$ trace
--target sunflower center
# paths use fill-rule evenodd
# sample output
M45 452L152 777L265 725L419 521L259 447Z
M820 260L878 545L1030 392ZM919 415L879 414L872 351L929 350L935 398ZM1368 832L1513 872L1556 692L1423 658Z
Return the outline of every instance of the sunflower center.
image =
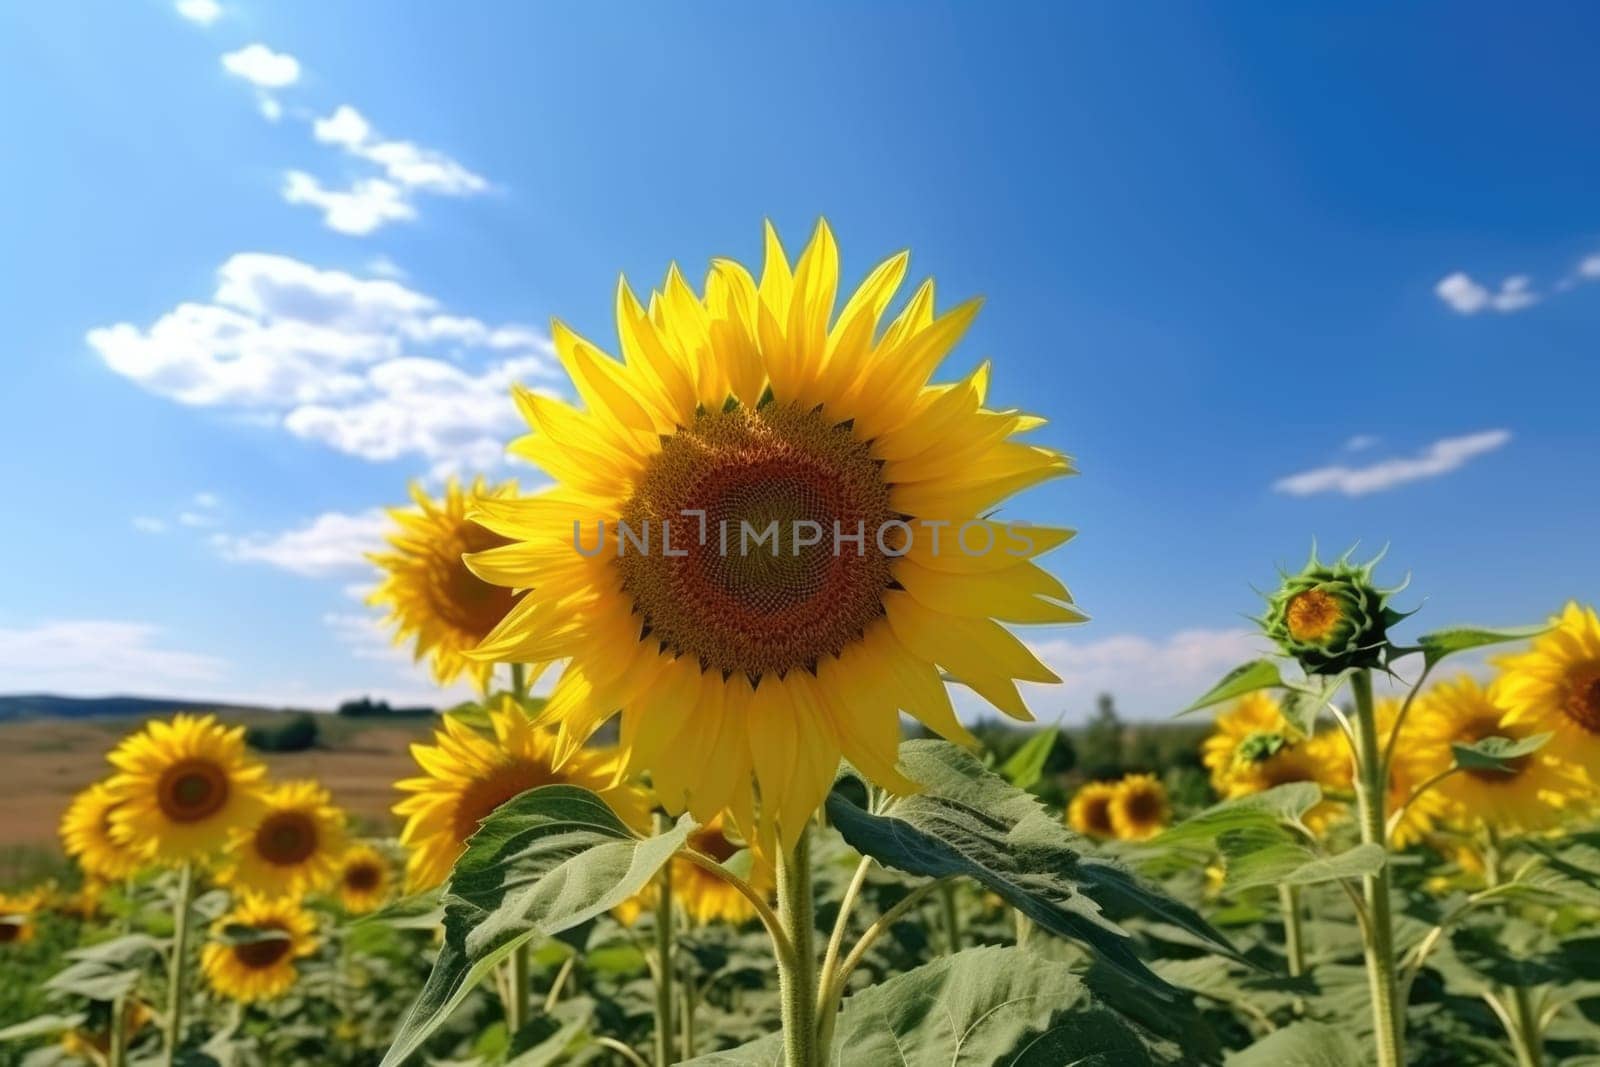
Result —
M1563 709L1568 718L1587 732L1600 734L1600 663L1590 663L1582 666L1573 671L1566 685Z
M360 892L370 891L376 889L380 885L382 873L377 866L369 863L356 863L346 868L343 875L343 884L349 889Z
M1132 822L1139 824L1146 824L1158 821L1161 815L1161 802L1154 792L1148 790L1140 789L1131 793L1124 803L1124 811Z
M439 556L436 566L429 568L428 602L436 615L453 628L479 641L494 629L516 603L517 597L513 590L485 582L470 571L462 560L462 555L504 546L511 541L464 519L454 538L445 538L437 549Z
M19 940L23 928L21 923L0 921L0 944L12 943Z
M479 823L504 803L530 789L544 785L559 783L563 779L545 767L525 761L516 761L501 766L485 777L471 783L464 788L455 806L452 829L455 840L465 842L478 828Z
M253 970L262 970L270 968L285 958L291 952L291 944L288 937L255 940L232 945L234 959L245 968ZM279 930L283 928L275 926L269 926L262 929Z
M688 843L690 848L707 856L720 863L724 863L742 850L743 846L732 841L717 828L704 828L690 834Z
M1458 743L1473 744L1490 737L1508 737L1514 740L1520 740L1520 736L1506 728L1497 715L1484 715L1471 719L1464 723L1458 732ZM1479 780L1493 784L1507 784L1517 778L1528 766L1532 755L1500 760L1506 769L1484 767L1462 768L1467 774Z
M173 822L190 823L201 821L221 811L228 801L230 787L226 770L207 760L191 759L175 763L164 772L158 782L158 804L163 814Z
M1343 610L1338 598L1321 589L1314 588L1298 594L1290 600L1287 610L1287 626L1291 635L1295 640L1305 642L1320 642L1330 637L1343 617Z
M277 866L297 866L314 854L318 846L317 826L313 818L304 812L285 811L270 814L262 821L255 834L254 844L257 854L267 863Z
M1272 788L1283 785L1317 780L1313 770L1298 760L1273 758L1266 761L1260 765L1265 788Z
M1089 800L1084 808L1084 819L1085 825L1090 833L1101 836L1109 836L1113 830L1109 815L1110 797L1096 797Z
M617 560L624 589L643 618L642 637L657 640L663 651L697 658L703 670L746 673L756 685L764 674L814 667L824 655L837 655L883 613L882 596L892 583L888 550L900 550L904 540L877 462L847 424L835 424L818 411L771 403L754 410L737 405L697 416L693 426L666 437L622 510L621 520L635 537L646 531L653 537L645 550L619 539Z

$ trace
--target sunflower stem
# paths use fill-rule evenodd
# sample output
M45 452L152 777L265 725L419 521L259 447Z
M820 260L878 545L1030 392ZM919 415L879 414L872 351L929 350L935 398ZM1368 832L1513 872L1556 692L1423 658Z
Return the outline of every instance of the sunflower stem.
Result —
M1374 1024L1374 1036L1379 1067L1400 1067L1405 1021L1397 1003L1389 870L1387 862L1374 873L1363 877L1363 891L1368 919L1363 938ZM1387 850L1387 779L1376 727L1370 670L1362 669L1353 674L1352 683L1356 708L1355 732L1357 741L1355 787L1362 843L1379 845Z
M656 1067L667 1067L672 1061L674 1045L674 1001L673 997L674 923L671 864L669 860L658 875L655 914L655 952L656 958L655 979L655 1040L654 1047ZM658 812L655 818L657 834L663 833L667 827L667 819Z
M519 663L512 663L510 668L512 692L519 704L523 703L527 696L528 689L526 675L526 665Z
M1513 985L1499 987L1500 1000L1505 1006L1505 1016L1502 1020L1505 1024L1519 1067L1542 1067L1543 1058L1542 1037L1527 986L1520 982ZM1486 843L1483 851L1486 891L1499 890L1505 883L1504 859L1498 836L1493 827L1485 826Z
M185 861L180 870L179 881L174 901L174 930L169 969L168 1011L166 1015L163 1060L164 1067L172 1067L182 1036L183 1017L191 914L194 892L194 868L192 863Z
M125 995L114 998L108 1037L107 1060L108 1067L123 1067L125 1056L125 1021L128 1003Z
M817 957L815 949L810 846L810 822L802 829L792 852L778 851L777 876L779 915L792 949L789 959L779 959L779 977L786 1067L826 1067L826 1049L818 1050L817 1016L819 999Z
M514 1037L527 1024L530 993L530 945L525 942L515 949L510 958L505 1010L508 1033Z
M1285 950L1288 971L1291 976L1298 977L1304 974L1306 962L1299 887L1281 884L1278 888L1284 934Z
M947 954L953 955L960 951L960 923L956 885L952 881L940 884L939 893L942 919L946 940Z

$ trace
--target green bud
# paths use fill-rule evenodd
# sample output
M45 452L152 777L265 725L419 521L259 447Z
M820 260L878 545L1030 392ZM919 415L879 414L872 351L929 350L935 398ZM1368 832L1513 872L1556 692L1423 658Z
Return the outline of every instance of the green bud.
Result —
M1314 549L1310 561L1300 573L1286 577L1278 590L1268 597L1268 611L1260 621L1265 632L1288 655L1296 659L1307 673L1331 675L1353 668L1378 668L1384 665L1389 629L1406 615L1388 607L1388 599L1400 589L1379 589L1372 579L1377 560L1358 566L1349 564L1347 555L1330 564L1320 563Z

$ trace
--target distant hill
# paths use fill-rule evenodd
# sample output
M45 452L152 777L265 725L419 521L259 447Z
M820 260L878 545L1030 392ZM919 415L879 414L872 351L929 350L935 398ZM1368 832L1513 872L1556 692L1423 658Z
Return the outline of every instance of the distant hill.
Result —
M280 708L138 696L72 697L49 694L0 695L0 721L31 718L49 718L72 719L103 717L128 717L165 714L180 711L207 712L215 711L231 714L266 714L307 709Z

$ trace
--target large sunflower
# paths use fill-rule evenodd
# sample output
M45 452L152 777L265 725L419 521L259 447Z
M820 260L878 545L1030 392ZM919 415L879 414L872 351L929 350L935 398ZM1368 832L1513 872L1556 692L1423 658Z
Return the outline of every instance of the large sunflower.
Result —
M1375 708L1375 721L1382 751L1391 751L1386 809L1391 814L1404 810L1389 840L1395 848L1403 849L1423 839L1431 830L1435 822L1445 814L1448 803L1439 791L1429 788L1407 806L1406 801L1436 771L1428 747L1419 743L1419 730L1416 718L1410 714L1402 727L1399 740L1390 747L1401 704L1396 698L1384 698L1377 701Z
M1069 802L1067 813L1067 820L1070 827L1077 832L1091 837L1106 838L1114 836L1115 830L1110 817L1110 805L1117 793L1116 783L1107 782L1088 782L1078 788Z
M118 770L106 784L117 804L111 814L111 836L144 860L175 864L206 858L222 849L233 829L249 823L259 811L265 768L246 754L243 727L224 728L214 717L179 714L170 721L151 721L145 729L124 739L107 757Z
M553 731L535 725L509 696L489 712L493 741L448 715L433 744L412 744L411 752L424 775L396 782L397 789L412 794L394 806L395 813L407 818L400 839L410 850L407 866L407 887L413 892L442 883L481 821L507 800L537 786L565 783L595 791L625 823L642 831L648 825L649 802L643 790L619 779L619 761L614 753L591 750L579 750L557 768L555 758L556 739Z
M340 861L337 890L341 905L348 914L364 914L375 910L387 901L393 882L388 858L378 848L365 844L358 844L348 849Z
M93 783L76 795L63 815L60 830L64 851L78 862L86 874L94 878L109 880L122 880L137 872L142 863L135 852L113 836L111 817L119 802L116 794L104 783Z
M1348 791L1351 785L1351 761L1346 745L1338 735L1325 731L1308 738L1292 736L1276 699L1263 691L1246 695L1215 720L1215 731L1202 745L1203 762L1210 771L1213 788L1227 800L1298 782L1315 782L1326 793ZM1336 800L1324 799L1303 816L1307 827L1319 831L1344 812L1345 806Z
M1030 561L1071 536L1065 529L1014 527L984 518L1012 493L1072 470L1059 452L1013 439L1042 420L985 407L987 364L960 382L931 386L928 379L974 319L976 300L936 317L932 282L924 283L886 329L879 324L906 272L904 252L880 264L835 314L840 267L833 235L823 223L793 269L769 225L761 281L736 262L715 260L700 297L674 266L646 309L623 282L615 303L622 362L556 322L554 343L582 401L581 408L523 390L516 399L534 432L511 446L558 482L531 499L483 501L472 516L514 544L467 557L476 574L508 588L533 590L477 649L484 659L539 664L566 661L547 708L562 727L563 755L620 708L622 746L633 769L646 770L668 810L690 809L703 823L727 807L740 825L750 825L759 793L762 835L777 823L786 841L796 838L833 781L841 754L880 784L900 791L912 787L895 769L902 709L950 739L971 739L954 715L940 667L1010 716L1031 718L1014 683L1058 680L1001 622L1081 621L1063 584Z
M1589 796L1588 778L1553 739L1534 753L1508 761L1509 769L1463 769L1449 775L1434 786L1447 803L1451 818L1468 826L1483 823L1513 829L1538 829L1554 825ZM1470 744L1496 736L1519 740L1541 732L1535 723L1513 720L1501 703L1473 677L1464 674L1454 681L1437 683L1417 698L1411 715L1417 719L1417 743L1423 753L1429 774L1449 769L1454 760L1452 744Z
M235 830L228 848L227 863L218 880L223 884L258 895L299 897L327 886L333 879L346 844L345 814L333 804L330 792L314 780L282 783L267 790L261 814L252 824Z
M410 488L416 507L389 511L398 528L388 539L391 550L368 556L386 575L367 602L390 609L387 621L395 626L397 643L414 638L415 657L431 656L432 674L444 686L466 673L482 691L489 686L494 664L467 658L464 654L491 632L518 600L515 592L481 580L463 564L463 554L505 545L509 542L467 518L468 509L483 501L513 497L517 487L513 481L489 489L481 477L465 489L452 477L441 499L434 502L418 484Z
M1116 838L1124 840L1144 840L1156 835L1170 823L1172 814L1167 792L1161 781L1154 774L1130 774L1116 783L1108 805L1107 813Z
M296 961L316 950L316 919L294 899L247 896L214 923L213 938L202 947L202 969L213 990L223 997L246 1003L278 997L290 989L298 976ZM247 927L258 932L271 932L279 935L257 939L240 938L237 927Z
M1503 658L1499 664L1504 670L1495 687L1496 699L1508 709L1512 721L1531 723L1537 731L1555 733L1549 746L1579 763L1595 778L1600 780L1600 617L1594 609L1571 602L1553 622L1553 629L1535 639L1529 652Z

